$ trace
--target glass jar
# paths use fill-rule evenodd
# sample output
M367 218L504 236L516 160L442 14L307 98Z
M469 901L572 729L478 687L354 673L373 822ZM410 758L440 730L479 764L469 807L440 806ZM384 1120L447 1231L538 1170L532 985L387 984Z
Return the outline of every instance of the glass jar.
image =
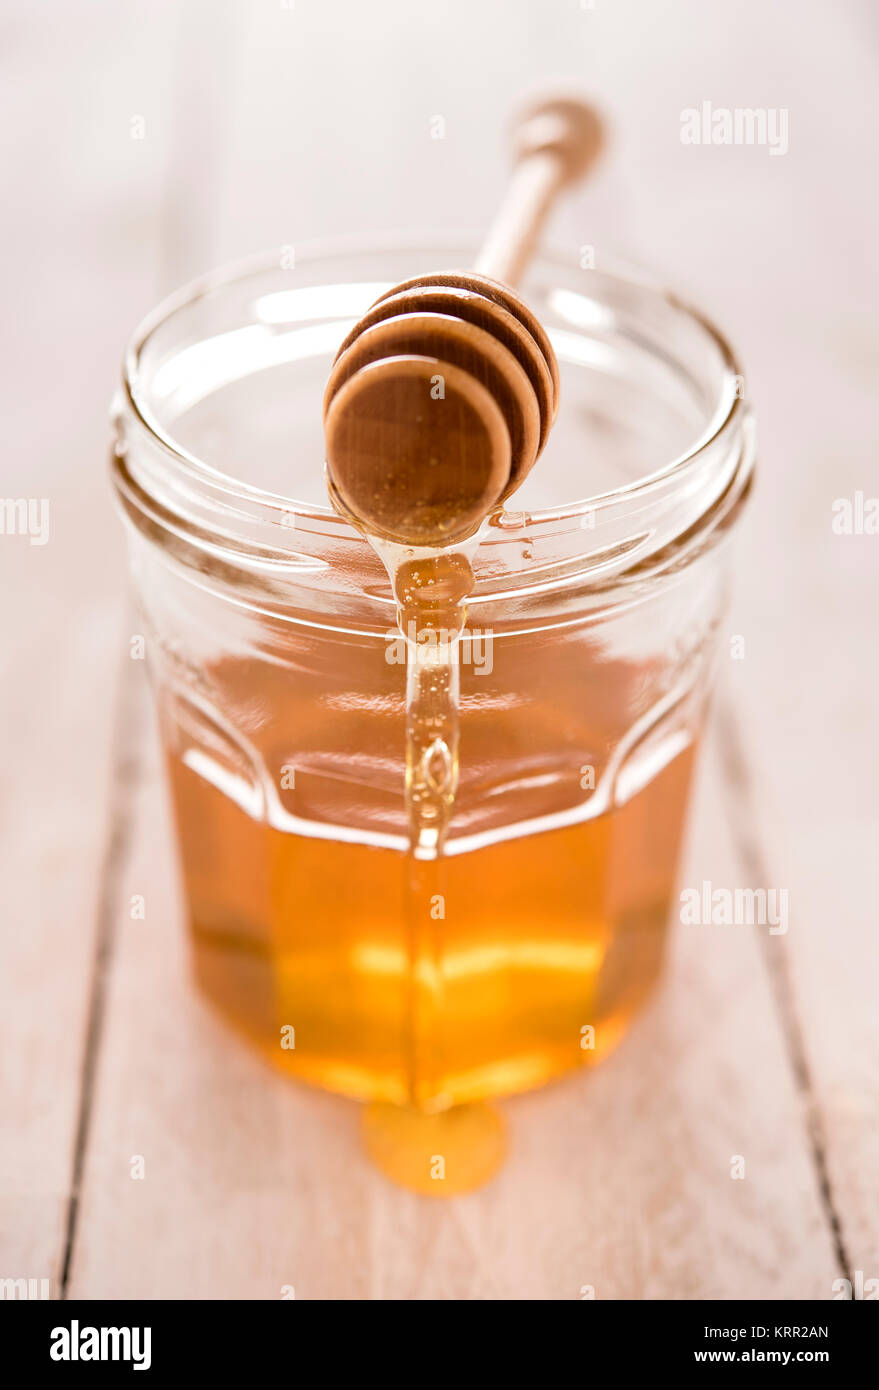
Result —
M728 536L752 477L752 433L736 364L720 335L655 284L542 259L522 289L549 332L561 367L561 408L544 455L506 512L492 519L474 560L476 583L461 649L460 780L444 854L433 861L410 853L405 802L405 661L388 577L368 543L327 507L323 473L321 394L336 346L374 299L398 281L432 268L473 263L467 249L396 247L299 253L294 270L266 258L202 280L168 301L140 329L126 355L112 471L126 524L174 801L197 982L226 1017L290 1074L349 1095L436 1108L529 1088L609 1053L660 974L693 763L705 716L729 579Z

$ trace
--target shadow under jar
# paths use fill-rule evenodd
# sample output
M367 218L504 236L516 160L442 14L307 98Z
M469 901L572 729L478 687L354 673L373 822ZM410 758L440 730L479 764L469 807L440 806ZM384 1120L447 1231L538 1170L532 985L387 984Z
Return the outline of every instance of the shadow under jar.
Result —
M659 976L692 773L727 596L730 529L751 482L752 432L729 348L703 320L653 284L540 260L522 289L549 332L561 366L561 411L544 455L506 513L492 520L474 561L476 585L460 650L460 764L457 796L442 857L418 860L410 851L405 796L405 661L389 581L370 545L326 506L320 396L337 346L370 302L395 283L436 266L471 263L470 248L349 249L298 257L295 271L261 260L203 280L163 305L133 339L117 404L114 478L124 516L171 782L197 981L212 1002L276 1064L302 1079L357 1097L439 1108L525 1089L608 1055Z

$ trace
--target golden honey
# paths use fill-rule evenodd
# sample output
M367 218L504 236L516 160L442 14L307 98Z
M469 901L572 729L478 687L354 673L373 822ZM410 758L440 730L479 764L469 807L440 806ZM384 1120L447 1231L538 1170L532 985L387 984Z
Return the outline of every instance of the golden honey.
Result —
M523 832L534 818L552 822L551 798L533 760L521 764L516 825L498 825L478 846L457 851L453 834L444 857L419 862L410 852L351 839L355 795L389 801L381 788L351 781L350 768L374 743L382 712L328 714L322 731L318 711L298 709L294 697L278 711L278 680L268 690L260 667L224 673L257 709L269 699L289 737L274 757L274 769L288 768L283 805L304 825L319 807L321 819L307 834L277 827L252 813L181 728L173 734L170 766L198 981L210 997L277 1065L305 1080L357 1097L440 1106L518 1091L605 1056L621 1036L660 970L693 756L687 748L624 803L590 816L586 793L579 822ZM485 767L498 759L498 725L491 709L469 711L464 697L461 754L468 767ZM504 732L527 749L541 723L551 728L554 710L530 710ZM308 726L307 744L334 750L317 771L296 770L296 731ZM583 780L578 763L557 780L556 795ZM590 741L585 729L568 736L585 749ZM332 835L334 809L346 837Z

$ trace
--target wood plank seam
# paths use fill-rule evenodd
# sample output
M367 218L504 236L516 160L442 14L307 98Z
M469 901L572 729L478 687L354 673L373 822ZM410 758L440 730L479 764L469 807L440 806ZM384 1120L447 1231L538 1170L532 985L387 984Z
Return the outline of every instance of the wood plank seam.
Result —
M146 768L145 690L138 666L129 657L127 634L133 627L128 615L122 637L122 650L111 736L111 763L104 850L101 864L95 940L71 1164L71 1173L62 1251L59 1300L66 1300L74 1260L81 1188L87 1158L97 1072L103 1040L107 990L116 945L119 896L133 841L138 793Z
M853 1285L853 1275L841 1217L834 1193L828 1158L828 1139L809 1061L798 1011L787 942L783 936L773 938L764 932L759 932L760 946L794 1084L802 1109L807 1141L816 1176L822 1209L829 1228L841 1275ZM756 796L740 720L734 711L728 689L718 692L716 713L717 745L727 795L725 809L733 842L751 884L769 886L773 881L770 864L753 827L757 822Z
M86 1168L97 1078L103 1040L107 997L116 943L122 885L134 842L139 795L147 770L146 690L138 666L128 656L128 635L137 628L130 600L124 628L112 732L107 826L100 878L95 942L73 1148L70 1187L62 1251L59 1299L67 1299L75 1255L80 1197ZM213 13L205 2L178 18L174 44L177 56L173 83L177 124L195 120L197 139L173 144L166 153L158 241L159 282L166 292L203 267L210 223L208 209L216 206L219 171L209 157L218 141L209 121L225 110L223 74L236 55L229 13L213 24L212 62L204 62L204 29ZM202 177L201 218L194 219L191 195L194 169L199 168ZM198 123L201 106L208 112L207 125ZM199 86L193 92L192 74L200 74Z

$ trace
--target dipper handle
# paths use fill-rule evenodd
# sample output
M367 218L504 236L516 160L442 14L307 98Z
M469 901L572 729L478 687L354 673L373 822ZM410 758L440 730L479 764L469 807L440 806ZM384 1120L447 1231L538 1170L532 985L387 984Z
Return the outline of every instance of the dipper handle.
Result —
M587 103L573 96L556 96L536 100L521 112L514 128L515 167L507 192L486 238L475 268L480 273L511 285L517 284L536 248L546 219L559 192L584 177L599 156L603 143L602 124L594 109Z

